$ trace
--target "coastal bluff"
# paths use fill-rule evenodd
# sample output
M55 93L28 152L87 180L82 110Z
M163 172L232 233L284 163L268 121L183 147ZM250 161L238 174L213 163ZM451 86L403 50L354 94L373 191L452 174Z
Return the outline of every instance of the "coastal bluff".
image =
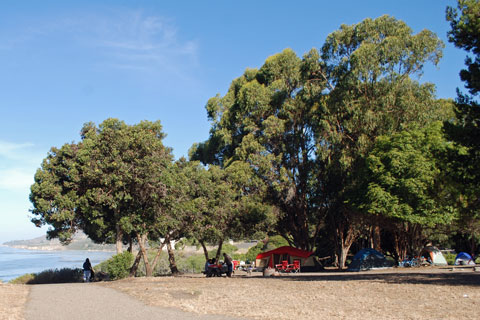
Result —
M2 244L5 246L19 249L36 250L54 251L65 250L76 250L99 251L115 251L115 244L96 244L91 240L83 233L77 233L74 237L71 243L67 245L62 244L58 239L54 239L50 240L46 239L46 236L42 236L27 240L17 240L9 241Z

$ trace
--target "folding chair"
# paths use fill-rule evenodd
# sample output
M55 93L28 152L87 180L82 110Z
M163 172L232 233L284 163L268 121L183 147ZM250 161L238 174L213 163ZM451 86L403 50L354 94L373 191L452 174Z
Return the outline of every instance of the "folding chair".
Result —
M277 264L276 263L275 268L279 271L287 272L288 265L288 261L287 260L283 260L281 264Z
M288 272L299 273L300 271L300 260L296 260L292 261L294 262L293 264L289 264L286 269L285 271Z

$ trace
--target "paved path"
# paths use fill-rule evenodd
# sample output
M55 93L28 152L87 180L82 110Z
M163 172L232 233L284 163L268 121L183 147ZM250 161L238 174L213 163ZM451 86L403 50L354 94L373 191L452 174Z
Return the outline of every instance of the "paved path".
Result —
M209 320L232 319L232 317L216 315L199 315L185 312L175 309L148 306L137 300L125 294L112 289L103 287L90 283L80 283L78 284L60 284L32 285L25 313L26 320L98 320L113 319L117 320L136 319L146 320L155 319L194 319Z

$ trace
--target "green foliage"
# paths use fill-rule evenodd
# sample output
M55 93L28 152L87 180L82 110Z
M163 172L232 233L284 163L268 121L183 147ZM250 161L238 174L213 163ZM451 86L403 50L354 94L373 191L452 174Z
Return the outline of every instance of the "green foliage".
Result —
M51 269L45 270L39 273L30 274L26 274L16 278L10 281L9 283L16 284L40 284L63 283L74 283L83 281L83 270L79 269L64 268L60 269Z
M239 162L233 163L226 169L211 165L207 170L197 162L183 163L179 161L176 165L178 169L177 173L180 177L179 198L184 196L185 200L177 211L185 212L189 220L185 232L191 237L195 238L198 244L204 246L208 243L213 244L225 243L226 239L242 239L250 236L260 231L267 230L274 222L271 207L263 203L258 190L260 188L258 179L252 178L251 169ZM223 248L226 252L236 251ZM210 253L210 257L217 255Z
M245 258L250 261L255 261L256 257L259 253L275 249L279 247L285 246L289 246L289 243L282 237L278 235L274 236L268 237L268 241L260 241L254 246L250 248L249 249L246 254Z
M246 254L240 253L234 253L231 255L233 260L242 261L246 261Z
M18 277L9 281L9 283L14 284L26 284L33 280L35 276L36 275L32 273L30 274L25 274Z
M449 266L450 265L454 265L456 256L458 254L454 253L452 253L448 252L443 254Z
M446 16L447 19L450 23L451 29L448 33L450 42L454 43L456 47L463 49L474 54L474 61L470 56L465 60L468 70L461 70L460 75L461 79L466 83L466 86L470 93L474 95L480 92L480 7L480 3L476 0L459 0L458 3L457 8L447 7Z
M222 254L225 253L229 254L229 255L234 253L239 249L236 246L229 243L224 243L222 247Z
M281 236L280 235L276 235L268 238L268 241L265 248L267 250L271 250L284 246L289 246L289 244L287 240Z
M396 241L395 245L390 248L396 259L403 259L406 252L413 253L420 249L427 240L441 239L440 227L450 225L456 217L457 211L454 205L456 192L451 183L449 176L450 169L446 160L455 147L445 139L442 130L442 122L436 122L422 129L410 129L392 135L379 137L366 160L366 170L363 175L363 184L359 186L357 197L352 203L360 210L372 215L378 221L382 221L382 228L393 234Z
M127 251L113 256L109 259L94 267L95 271L99 271L104 272L108 274L111 280L115 280L124 278L129 276L130 270L134 260L133 254Z
M224 243L222 246L222 250L221 250L219 258L220 260L223 259L223 254L225 253L233 257L234 253L239 249L237 247L229 243ZM217 249L213 249L208 253L210 258L215 257L217 253Z
M34 216L31 221L38 227L44 224L48 224L52 226L47 232L48 239L57 238L63 243L69 243L75 232L79 229L82 222L81 213L77 211L79 198L79 170L76 162L79 145L73 144L66 144L59 149L54 147L50 151L35 174L35 182L31 187L30 200L33 206L32 213Z
M217 95L209 100L206 107L212 126L209 140L196 146L191 151L192 158L220 165L227 169L234 163L242 162L250 167L251 176L262 181L264 201L274 206L277 217L276 232L284 236L297 247L312 250L323 226L330 227L331 238L338 239L337 248L350 246L344 239L356 239L352 232L359 229L348 224L354 221L352 208L348 205L352 190L356 189L363 160L378 136L391 134L416 125L424 125L445 116L438 113L443 104L434 99L434 85L420 84L409 77L421 75L424 64L428 62L437 64L442 54L443 43L432 32L425 30L414 35L405 23L389 16L383 16L377 19L367 19L355 25L342 25L339 30L330 34L321 50L313 49L300 58L290 48L268 58L259 69L247 69L241 77L233 80L227 93L223 96Z
M181 272L190 273L200 273L205 270L204 269L205 263L205 259L204 255L198 254L193 254L195 255L190 255L186 258L182 258L180 254L180 256L177 256L181 258L177 260L177 265L179 269Z
M52 226L48 232L50 238L57 237L62 241L68 242L76 231L81 228L93 241L102 242L120 240L123 233L146 232L142 226L153 228L155 222L155 214L165 193L164 173L172 159L171 150L163 146L162 141L164 135L160 123L146 121L130 126L116 119L107 119L97 127L92 123L86 123L82 129L82 141L77 144L67 144L58 149L53 147L35 176L35 183L31 188L30 198L34 207L32 211L34 215L33 222L37 225L48 224Z
M447 7L446 18L450 23L451 29L448 33L450 42L454 43L456 47L463 49L474 56L467 56L465 62L467 69L460 70L460 77L471 95L458 93L455 110L456 120L446 122L445 126L448 137L461 147L465 148L463 152L452 156L450 160L452 166L457 168L453 176L460 194L458 198L458 205L460 209L460 214L457 225L461 233L467 238L471 238L469 251L476 251L480 233L479 196L480 175L478 169L480 165L480 106L477 100L480 90L480 2L473 0L458 0L457 8Z
M450 192L442 165L442 157L449 145L442 135L441 123L437 123L425 129L405 131L391 136L383 136L378 138L374 148L367 158L367 170L366 177L369 182L363 199L365 203L359 206L371 213L411 223L432 227L438 224L446 224L452 222L454 210L451 205L453 199L448 198Z
M249 249L246 254L246 260L253 261L255 261L256 257L259 253L263 252L264 243L263 242L256 243L258 244L250 248Z

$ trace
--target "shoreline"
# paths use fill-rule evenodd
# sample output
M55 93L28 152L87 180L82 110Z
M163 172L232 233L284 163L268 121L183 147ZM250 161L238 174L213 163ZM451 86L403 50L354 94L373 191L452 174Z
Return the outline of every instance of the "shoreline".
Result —
M41 251L76 251L97 252L114 252L117 250L113 249L83 249L79 248L75 249L66 248L59 246L39 246L17 245L12 245L0 244L0 247L5 247L9 248L26 250Z

